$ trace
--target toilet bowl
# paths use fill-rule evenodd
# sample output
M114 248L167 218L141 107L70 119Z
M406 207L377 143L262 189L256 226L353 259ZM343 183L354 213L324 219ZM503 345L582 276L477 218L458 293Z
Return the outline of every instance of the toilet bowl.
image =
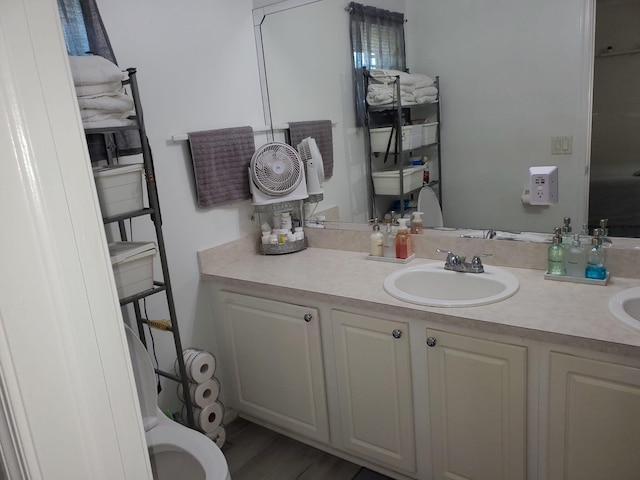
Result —
M206 436L199 432L188 428L168 418L158 407L155 372L147 351L132 329L125 325L126 333L142 416L146 439L154 480L231 480L227 464L223 454L216 444Z
M417 211L422 212L423 227L443 227L443 219L442 212L437 195L435 193L430 187L424 186L419 193L417 203Z

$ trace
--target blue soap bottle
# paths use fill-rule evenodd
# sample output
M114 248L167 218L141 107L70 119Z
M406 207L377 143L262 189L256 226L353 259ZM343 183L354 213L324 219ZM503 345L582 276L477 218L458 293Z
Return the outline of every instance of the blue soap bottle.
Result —
M606 250L602 246L602 239L603 229L594 229L593 236L592 247L588 254L586 270L585 274L586 278L603 280L606 279L607 274L606 265Z

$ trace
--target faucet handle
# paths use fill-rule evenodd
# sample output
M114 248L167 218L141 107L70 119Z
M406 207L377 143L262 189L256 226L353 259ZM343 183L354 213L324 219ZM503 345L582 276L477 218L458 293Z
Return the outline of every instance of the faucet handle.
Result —
M478 253L473 256L471 264L475 267L482 267L482 262L480 257L492 256L492 254L484 253Z
M447 257L445 261L445 265L457 265L459 262L459 257L452 252L450 251L437 248L437 252L443 253L447 253Z

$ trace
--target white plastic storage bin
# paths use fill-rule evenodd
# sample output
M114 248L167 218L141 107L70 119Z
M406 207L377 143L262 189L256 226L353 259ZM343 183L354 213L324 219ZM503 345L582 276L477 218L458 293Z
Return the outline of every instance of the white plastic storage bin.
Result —
M437 136L438 122L433 122L431 123L426 123L422 125L422 145L428 145L436 143L438 142Z
M122 299L153 288L153 258L156 253L156 245L152 242L115 242L108 245L119 299Z
M401 194L400 187L400 177L399 170L391 170L387 171L377 172L372 173L375 193L381 195L397 195ZM423 184L423 178L424 166L412 166L403 169L403 189L402 193L406 193L421 188Z
M103 217L110 217L143 209L143 191L142 187L143 177L143 164L133 164L131 165L110 165L102 167L94 167L93 172L99 201Z
M422 135L421 126L412 125L402 126L402 150L404 151L419 147L422 143ZM372 152L386 152L389 142L389 138L391 134L391 127L370 129ZM394 129L389 150L391 152L395 152L396 148L396 130Z

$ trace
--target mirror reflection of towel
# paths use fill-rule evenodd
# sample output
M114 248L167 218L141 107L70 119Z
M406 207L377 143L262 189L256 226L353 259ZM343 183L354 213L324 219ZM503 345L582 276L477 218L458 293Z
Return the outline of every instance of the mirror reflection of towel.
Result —
M253 129L249 126L194 132L188 134L194 171L198 207L208 207L251 198L248 170L251 159L255 151L255 145Z
M324 175L325 179L331 178L333 171L333 151L332 128L332 124L331 120L316 120L314 121L289 122L290 144L295 148L305 137L313 137L322 156Z

